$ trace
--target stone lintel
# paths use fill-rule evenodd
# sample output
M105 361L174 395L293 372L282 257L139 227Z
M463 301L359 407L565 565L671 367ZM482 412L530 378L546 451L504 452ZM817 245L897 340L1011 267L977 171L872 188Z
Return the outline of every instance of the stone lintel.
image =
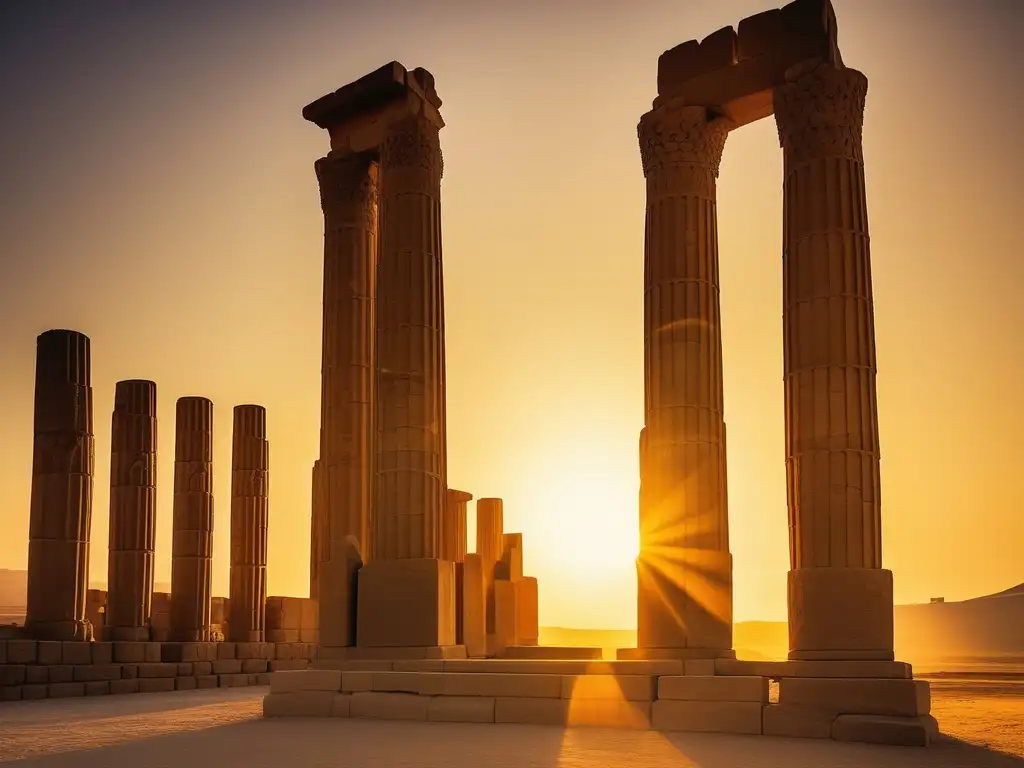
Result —
M786 70L804 61L815 58L842 67L842 61L838 46L836 18L830 0L795 0L782 8L768 11L742 20L735 31L731 26L721 29L700 41L691 40L665 52L658 60L658 94L654 107L670 102L688 106L702 106L731 119L738 127L773 114L772 88L786 83Z
M409 117L421 115L439 127L445 125L438 110L442 103L435 90L433 76L422 67L408 72L399 62L392 62L331 93L326 95L307 105L302 112L304 118L329 132L332 151L340 153L357 152L376 152L388 129L396 123Z

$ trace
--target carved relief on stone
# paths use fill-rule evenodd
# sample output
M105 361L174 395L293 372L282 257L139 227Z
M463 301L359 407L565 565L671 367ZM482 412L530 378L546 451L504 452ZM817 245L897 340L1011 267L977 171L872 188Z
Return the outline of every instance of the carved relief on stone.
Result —
M858 70L836 67L823 63L815 67L794 73L794 80L774 89L774 105L780 145L785 149L789 162L799 162L815 157L834 156L851 158L859 162L863 162L862 141L863 117L868 83L867 78Z
M351 223L366 229L373 229L376 225L379 193L377 163L370 154L357 154L339 155L332 153L316 161L314 167L318 179L321 202L328 227Z
M390 130L381 147L381 167L386 170L407 169L426 171L430 181L438 184L443 174L443 159L440 146L439 129L437 125L422 117L415 117L403 121Z
M644 115L638 126L638 135L644 176L648 178L654 173L683 166L695 166L709 170L717 178L725 142L729 132L734 126L727 118L710 116L706 108L680 105L670 102Z

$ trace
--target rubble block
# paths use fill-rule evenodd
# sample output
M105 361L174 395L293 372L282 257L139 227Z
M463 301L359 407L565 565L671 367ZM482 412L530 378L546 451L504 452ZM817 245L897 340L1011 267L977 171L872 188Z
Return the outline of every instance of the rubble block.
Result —
M523 577L518 585L517 604L517 634L516 643L520 646L537 646L539 638L539 624L538 581L536 577Z
M801 738L818 738L827 739L831 737L832 727L835 716L831 713L806 707L778 704L766 704L762 711L763 734L767 736L775 736Z
M297 691L329 691L338 692L342 691L342 675L341 671L312 669L299 671L276 671L271 676L271 693L285 693Z
M545 660L601 660L603 655L603 649L596 647L543 646L531 645L512 645L505 648L501 654L500 659Z
M429 697L403 693L388 693L369 691L351 693L349 716L353 718L392 720L427 720Z
M754 702L768 704L769 688L769 679L762 677L688 676L663 676L658 678L658 699L696 701Z
M455 592L454 563L430 558L372 561L360 570L358 581L357 618L359 648L455 646Z
M837 717L831 726L831 736L834 740L903 746L929 746L930 742L938 736L938 725L932 716L904 717L845 714Z
M462 642L465 646L467 655L471 658L483 658L486 654L486 584L481 556L475 553L466 553L463 562L459 564L461 575L461 602L458 606L461 617Z
M263 717L327 717L331 715L337 693L326 690L298 690L283 692L275 692L272 687L272 691L263 698Z
M896 679L856 679L782 678L779 685L779 703L789 706L805 707L835 714L855 714L915 717L930 714L930 687L927 681Z
M495 723L495 698L491 697L463 696L431 696L428 703L427 716L428 721L443 722Z
M652 701L658 697L658 686L656 677L637 675L599 675L586 674L562 676L562 689L561 698L577 700L594 699L628 701Z
M655 729L665 731L709 732L743 734L762 734L762 704L755 702L690 701L660 699L654 702L652 710L652 724Z
M163 678L138 678L139 693L152 693L173 691L175 688L175 677L165 677Z
M908 663L889 661L855 660L845 661L806 661L802 660L780 661L748 661L732 659L714 659L715 674L722 675L763 676L778 680L787 677L833 678L879 678L912 679L912 666Z

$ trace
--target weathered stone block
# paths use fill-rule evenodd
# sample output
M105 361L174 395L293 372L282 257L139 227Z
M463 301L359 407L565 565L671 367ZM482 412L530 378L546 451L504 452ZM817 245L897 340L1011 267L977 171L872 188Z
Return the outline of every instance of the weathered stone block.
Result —
M175 690L195 690L197 686L196 678L192 676L187 677L175 677Z
M182 642L178 643L165 643L161 645L161 660L165 662L178 662L183 663L201 661L212 661L217 658L217 644L212 642Z
M912 678L912 665L902 662L861 660L841 661L749 661L721 658L713 660L717 675L763 676L775 679L787 677L834 678L881 678L908 679Z
M137 680L140 693L148 693L167 692L175 690L175 677L165 677L161 678L141 678Z
M162 655L162 650L161 643L157 642L143 643L145 662L149 663L157 663L161 661Z
M562 677L562 689L561 698L577 700L591 699L629 701L652 701L656 698L657 686L656 679L652 676L630 675L614 675L567 675Z
M48 698L58 698L77 697L85 695L85 684L78 682L64 682L60 683L51 683L48 687Z
M491 723L495 722L495 699L491 697L433 696L428 699L427 720L441 722L462 722Z
M341 673L341 690L344 692L365 692L373 690L374 676L375 673L371 671L346 671Z
M146 647L150 644L142 642L113 642L113 660L118 663L129 663L134 664L143 663L147 661Z
M357 607L358 641L360 647L451 646L455 644L455 591L454 564L447 561L424 558L416 559L373 561L359 570Z
M91 643L80 641L63 641L61 645L61 663L68 665L86 665L91 663Z
M539 638L539 625L538 580L534 577L523 577L517 587L517 618L516 625L517 635L516 644L523 646L536 646Z
M573 699L567 701L566 725L637 729L645 730L651 728L652 701L630 701L611 699Z
M242 661L242 672L252 674L265 673L268 669L268 662L264 659L250 658Z
M496 643L494 651L500 653L507 647L517 645L517 595L519 582L496 579L493 586L494 592L494 614L495 618L494 631L494 636Z
M237 644L233 642L221 642L216 644L216 658L210 660L231 660L236 658Z
M212 674L212 668L213 666L212 661L197 661L192 664L193 670L193 675L197 676L208 675Z
M250 684L262 686L269 686L271 682L271 672L265 672L263 673L258 673L254 675L250 675L250 678L255 677L255 682L251 682Z
M197 675L196 680L198 689L210 689L218 687L218 676L210 674L211 675Z
M683 661L683 674L690 676L712 676L716 673L715 668L716 660L712 659L692 659Z
M397 672L439 672L444 671L445 660L441 659L413 659L411 660L396 660L392 665L392 669Z
M659 96L670 97L676 94L682 85L694 77L710 72L731 67L737 60L737 38L735 30L731 27L726 27L709 35L700 42L692 40L677 46L659 56L657 79Z
M503 580L515 582L523 579L523 564L522 549L513 546L504 550L501 560L496 564L495 571L495 578L498 580ZM521 534L505 534L505 537L512 536L517 536L521 538Z
M565 725L568 719L569 701L559 698L499 697L495 699L495 723L510 723L548 725Z
M187 677L192 676L195 674L193 662L180 662L176 664L177 669L176 676L181 677Z
M764 705L762 712L763 734L769 736L776 736L800 738L830 738L834 714L811 708L777 704Z
M851 679L784 678L780 681L779 704L815 709L836 714L863 714L915 717L930 714L930 687L927 681L891 679Z
M138 665L138 674L139 678L174 678L178 673L178 668L177 664L171 663L158 663L145 663Z
M101 681L93 681L85 682L85 695L90 696L107 695L111 693L111 680L105 680Z
M403 693L388 693L369 691L351 693L349 717L356 718L391 720L427 720L429 697Z
M233 673L229 674L222 674L218 675L218 683L220 688L241 687L247 687L250 683L249 675L244 673Z
M299 691L325 691L338 692L342 691L342 672L333 670L326 670L313 669L298 671L282 671L274 672L271 676L271 693L285 693Z
M25 685L44 685L50 682L49 677L49 669L52 667L42 666L25 666Z
M654 702L652 709L652 724L655 729L666 731L710 732L744 734L762 734L762 704L753 702L691 701L660 699Z
M48 686L45 684L27 684L21 688L23 700L37 700L47 698L48 694Z
M14 686L4 686L0 687L0 702L20 701L23 697L23 686L19 685Z
M64 683L74 681L74 667L67 665L53 665L48 668L48 679L49 683Z
M0 665L7 663L7 639L0 639Z
M504 648L501 654L501 659L516 660L590 660L597 661L602 659L602 648L581 646L574 647L565 646L514 645ZM525 579L520 585L526 583Z
M917 746L926 747L937 733L937 727L930 716L912 717L902 717L846 714L838 716L832 724L831 735L834 740L903 746Z
M15 686L20 686L25 683L26 673L26 666L18 664L7 664L5 665L0 665L0 687Z
M73 667L73 680L77 682L84 682L107 681L121 679L122 674L120 665L112 664L90 664L88 665L81 665Z
M303 670L307 668L309 664L308 660L300 659L290 659L286 660L275 660L268 662L268 667L271 672L282 671L288 671Z
M433 673L384 671L373 673L373 690L380 692L412 693L426 695L437 695L443 692L440 683L441 673Z
M41 665L51 665L63 663L62 658L62 641L39 641L37 647L37 663Z
M559 675L536 674L467 673L445 672L441 674L441 692L446 695L505 697L555 698L562 698L562 679Z
M768 703L769 679L764 677L716 676L663 676L658 679L658 699L698 701L719 701Z
M281 692L272 691L263 698L263 717L327 717L331 716L336 695L334 691L318 690L308 690Z
M212 669L214 674L238 674L242 672L243 661L236 659L222 659L212 662Z
M135 693L139 692L139 680L134 678L132 679L125 679L110 681L110 692L114 695Z
M91 643L91 660L93 664L109 664L113 662L113 647L111 642L95 641Z
M33 664L37 663L37 641L33 640L17 639L10 639L6 641L6 651L7 659L6 663L11 664Z

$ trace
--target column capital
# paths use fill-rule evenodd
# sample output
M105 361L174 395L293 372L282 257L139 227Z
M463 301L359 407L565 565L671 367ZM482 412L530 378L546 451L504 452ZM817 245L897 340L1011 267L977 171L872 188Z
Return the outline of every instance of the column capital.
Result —
M332 152L315 162L314 167L318 179L322 210L328 216L333 214L359 222L366 229L374 229L378 202L378 163L370 153L353 154Z
M401 121L390 128L380 146L381 167L387 170L402 169L426 171L431 178L439 182L443 174L443 159L441 151L439 133L440 127L437 123L422 115L416 115Z
M677 103L669 102L645 114L637 126L643 171L646 178L659 171L682 166L694 166L706 168L717 178L721 159L728 133L735 126L728 118L711 116L705 107L681 105Z
M863 118L868 82L866 77L858 70L820 63L792 68L787 74L787 83L774 89L773 99L780 144L789 159L799 161L819 157L837 156L850 158L863 162L862 137Z

